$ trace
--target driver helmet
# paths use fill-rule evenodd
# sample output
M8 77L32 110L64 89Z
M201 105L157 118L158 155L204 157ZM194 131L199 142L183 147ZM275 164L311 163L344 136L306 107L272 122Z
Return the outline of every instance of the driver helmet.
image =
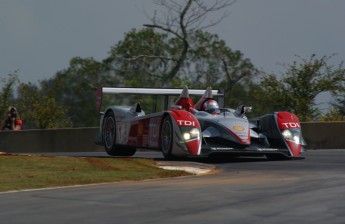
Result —
M211 114L219 114L220 112L220 111L217 101L216 101L212 99L210 100L208 100L204 102L203 106L203 110Z

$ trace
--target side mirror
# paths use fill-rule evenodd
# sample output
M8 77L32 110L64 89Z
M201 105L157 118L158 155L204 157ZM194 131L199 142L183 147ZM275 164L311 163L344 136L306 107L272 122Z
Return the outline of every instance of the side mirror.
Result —
M247 113L252 111L252 107L249 107L243 105L239 106L235 111L235 114L238 116L242 116L246 114Z
M252 112L252 107L243 107L244 114L247 113Z

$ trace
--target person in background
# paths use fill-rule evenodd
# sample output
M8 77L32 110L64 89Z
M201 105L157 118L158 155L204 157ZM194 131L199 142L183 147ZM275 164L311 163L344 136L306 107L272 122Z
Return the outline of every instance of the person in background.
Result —
M0 126L0 130L9 130L18 131L23 129L23 122L20 118L20 117L16 108L11 106L11 107L8 108L7 117L2 121L1 122Z

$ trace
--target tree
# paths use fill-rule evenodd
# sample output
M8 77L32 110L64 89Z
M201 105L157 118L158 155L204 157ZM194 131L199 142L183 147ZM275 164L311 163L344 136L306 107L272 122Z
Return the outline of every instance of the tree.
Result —
M191 45L184 63L180 68L180 72L171 81L167 81L165 78L173 66L172 59L176 53L180 51L181 47L179 40L175 37L170 37L164 34L156 32L151 28L145 28L140 30L133 30L125 35L124 40L112 47L110 57L105 60L117 75L121 77L116 86L141 87L160 87L164 86L175 87L180 87L187 85L191 88L205 88L209 86L225 90L227 95L226 100L228 105L238 105L240 101L238 96L244 96L249 99L248 94L249 86L252 85L252 78L259 74L249 59L244 58L243 54L239 51L233 51L216 35L200 30L190 35Z
M47 88L44 82L41 82L41 89L35 85L29 82L28 84L21 83L18 89L18 103L22 111L21 116L24 121L24 127L27 129L33 129L62 128L71 127L72 124L69 118L66 114L66 110L63 105L59 105L56 99L56 93L54 88Z
M327 57L325 56L319 59L314 54L307 60L303 58L301 63L294 61L292 65L289 66L286 72L280 80L275 74L266 75L262 80L260 84L263 88L263 92L259 95L262 97L262 102L266 105L270 105L269 109L280 110L288 110L297 114L302 121L308 121L317 119L320 115L320 111L316 106L315 99L321 92L331 92L334 96L341 91L343 91L343 84L345 80L345 72L342 63L336 68L327 64L328 60L333 56Z
M323 121L345 121L345 117L344 113L337 108L335 107L331 107L327 112L320 117L320 120Z
M53 78L44 82L44 85L48 88L43 91L54 89L57 97L55 98L59 105L63 105L66 110L66 113L71 120L74 127L84 127L97 126L100 118L96 112L96 88L102 86L113 86L117 84L118 80L116 74L108 68L106 63L97 61L92 58L85 58L75 57L70 60L70 65L67 69L57 72Z
M345 91L343 91L343 94L337 97L336 98L336 102L332 104L334 112L334 113L338 114L338 118L339 116L343 118L344 121L345 117L345 93L344 93Z
M154 32L154 30L150 28L138 30L132 29L130 32L126 33L123 40L118 42L115 46L111 47L110 56L104 60L108 68L112 70L116 74L118 79L115 86L140 87L155 87L162 86L165 82L164 78L167 71L171 65L171 51L173 51L173 47L169 45L169 40L167 35Z
M0 93L0 119L6 113L9 106L13 104L15 104L14 92L14 88L15 86L19 81L17 73L17 71L14 72L7 75L7 78L2 78L0 79L2 84L3 85L2 90Z
M217 35L199 30L192 35L192 44L184 67L188 66L188 70L183 68L185 74L187 74L185 78L191 83L191 86L198 88L205 88L209 86L224 90L225 94L226 104L230 106L236 106L249 100L249 95L250 87L254 85L253 79L259 76L260 72L256 69L249 59L245 58L240 51L234 51L229 47Z
M242 81L247 77L253 76L257 71L252 64L249 59L245 59L240 51L233 51L216 35L199 30L190 37L192 41L191 47L184 64L180 68L180 73L175 76L173 82L169 82L164 79L173 66L172 62L175 54L180 51L181 47L177 38L168 36L157 32L150 28L146 28L138 31L133 30L125 35L125 39L111 48L111 56L104 61L110 64L114 72L121 78L117 84L121 86L142 87L161 87L164 83L169 86L177 86L187 84L193 87L201 88L206 87L211 85L217 88L221 86L230 92L234 85Z
M213 2L198 0L172 1L160 0L155 0L156 4L163 7L166 11L162 11L162 19L158 18L156 13L151 19L151 24L143 24L147 27L158 29L170 35L174 36L181 46L182 46L180 50L175 53L173 60L174 64L164 79L168 83L176 77L187 57L188 52L190 48L191 42L190 38L192 34L198 30L202 30L209 27L214 26L220 22L224 18L228 15L226 9L236 1L222 0L211 1ZM208 15L215 12L219 13L220 11L224 11L218 19L214 22L204 23Z

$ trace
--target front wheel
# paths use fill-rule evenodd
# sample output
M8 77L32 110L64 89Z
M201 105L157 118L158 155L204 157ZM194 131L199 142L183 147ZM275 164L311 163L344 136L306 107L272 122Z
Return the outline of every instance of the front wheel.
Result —
M163 121L162 127L161 130L161 147L163 155L165 159L173 159L174 157L172 154L173 136L173 129L172 122L170 116L166 116Z

